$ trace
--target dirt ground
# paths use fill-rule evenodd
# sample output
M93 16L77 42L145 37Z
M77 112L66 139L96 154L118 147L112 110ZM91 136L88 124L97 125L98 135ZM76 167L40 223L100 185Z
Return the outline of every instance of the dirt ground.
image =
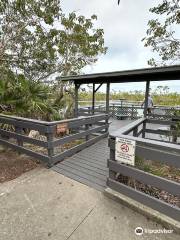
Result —
M1 183L12 180L18 177L24 173L29 171L35 168L41 164L40 161L34 159L23 154L18 154L18 152L0 146L0 183ZM63 151L79 144L82 143L82 140L75 140L68 144L65 144L61 147L56 148L56 152L59 153ZM36 148L32 145L28 144L27 147L34 150L35 151L44 153L44 148L39 148L41 147Z
M4 150L0 149L0 183L4 183L3 182L9 181L18 177L24 173L29 171L39 166L40 162L36 161L33 159L25 155L21 155L16 152L9 149Z

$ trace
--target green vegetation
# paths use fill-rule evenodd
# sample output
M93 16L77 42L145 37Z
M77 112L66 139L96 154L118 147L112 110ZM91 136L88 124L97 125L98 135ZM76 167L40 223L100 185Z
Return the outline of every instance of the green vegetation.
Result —
M62 94L62 90L57 87L59 86L50 87L40 82L37 82L26 80L23 75L16 76L12 74L11 80L0 81L0 113L13 115L50 121L53 120L57 120L62 118L61 113L60 115L59 110L64 108L68 106L67 110L65 114L65 117L72 113L72 109L73 105L72 97L68 94Z
M100 54L105 54L107 49L104 45L104 33L102 29L98 29L94 27L97 17L95 14L88 18L81 15L79 16L74 12L65 15L61 8L59 0L46 0L42 1L32 0L14 0L10 1L0 0L0 93L0 113L12 114L20 116L47 120L58 119L62 118L58 111L66 109L65 118L72 114L73 95L71 83L64 85L58 80L54 81L57 76L74 74L78 74L86 65L90 65L96 62ZM49 86L44 85L44 81L49 82Z
M148 23L148 29L146 33L148 35L141 41L144 41L145 47L151 47L152 51L158 53L160 60L156 60L153 58L148 61L148 64L154 66L162 65L179 64L180 62L180 40L178 35L176 31L180 23L180 0L162 0L157 6L150 9L149 11L157 16L159 18L151 19Z
M104 33L102 29L97 29L94 25L98 16L93 15L89 18L79 15L74 12L65 15L62 10L59 0L47 0L43 1L31 0L15 0L9 1L5 0L1 0L0 5L0 86L0 113L39 119L48 120L48 121L71 117L73 110L73 86L69 83L63 84L57 77L62 75L79 74L83 68L96 62L100 54L105 54L107 49L104 45ZM154 100L154 104L161 105L180 105L180 94L176 93L169 93L168 88L160 86L157 89L151 92ZM172 5L168 1L164 1L163 5L159 6L159 10L155 8L151 11L158 14L169 13L171 17L165 24L169 27L172 23L179 24L179 1L173 1ZM111 93L111 100L126 99L130 101L143 101L144 95L143 91L123 92L114 92ZM80 92L80 100L87 101L92 99L92 92ZM105 93L96 93L96 101L105 100ZM171 50L173 54L179 54L178 43ZM146 39L148 45L154 44L151 39L157 40L156 36L150 39ZM164 32L167 36L167 30L164 25ZM162 28L156 20L157 25L153 30L158 26ZM45 85L45 81L49 81L49 85ZM148 34L153 34L153 31L149 31ZM171 56L167 54L169 60ZM172 33L169 38L174 36Z
M104 46L103 29L97 29L93 26L98 16L93 15L89 18L85 18L84 16L79 16L74 12L70 13L67 17L61 9L59 0L47 0L43 1L31 0L15 0L9 1L5 0L1 0L0 5L0 65L1 75L0 80L5 78L9 79L10 76L7 75L8 71L3 74L2 70L11 70L14 74L19 73L23 74L27 80L43 80L55 73L66 75L79 73L83 67L96 62L99 54L105 54L107 49Z
M180 170L176 168L168 166L169 165L162 164L162 163L157 161L145 160L137 156L136 157L135 162L135 166L139 169L161 177L169 178L170 179L174 179L175 181L179 181L180 175Z
M169 92L169 88L166 86L158 86L155 90L151 91L151 95L153 98L154 104L157 105L164 105L175 106L180 105L180 94L176 92L172 93ZM115 92L111 92L110 97L111 100L116 100L125 99L131 101L143 101L145 94L143 91L136 91L124 92L118 91L120 92L113 91ZM92 97L92 92L88 91L89 92L81 92L79 97L81 101L91 101ZM106 97L106 94L101 92L97 92L96 95L96 101L105 101Z

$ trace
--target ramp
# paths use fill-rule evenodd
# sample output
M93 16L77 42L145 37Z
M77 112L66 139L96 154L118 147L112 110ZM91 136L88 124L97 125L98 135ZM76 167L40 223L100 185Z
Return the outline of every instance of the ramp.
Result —
M104 188L105 190L108 171L107 166L107 160L109 157L108 141L107 138L104 139L91 146L68 158L63 161L52 167L53 170L63 175L79 182L86 185L96 189L103 192Z

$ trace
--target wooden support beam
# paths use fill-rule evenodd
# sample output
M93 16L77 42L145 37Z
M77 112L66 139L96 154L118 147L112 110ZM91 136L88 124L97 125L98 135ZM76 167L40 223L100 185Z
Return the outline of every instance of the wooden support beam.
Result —
M150 81L146 81L146 90L145 95L144 110L144 116L146 119L147 115L148 103L149 92L150 86ZM142 137L143 138L145 138L146 126L146 120L143 124Z
M110 83L107 83L106 90L106 113L109 114L109 103L110 89ZM106 124L108 124L108 118L106 121ZM108 129L105 130L108 132Z
M77 118L78 116L78 92L80 85L81 84L75 84L75 102L74 113L74 117Z
M146 89L145 96L144 109L144 117L148 116L147 115L148 101L149 92L150 86L150 81L146 81Z
M100 84L99 85L95 90L95 94L97 92L102 85L104 83L102 83Z
M93 82L93 87L92 100L92 113L94 116L95 103L95 84Z
M110 89L110 83L107 83L106 92L106 113L109 114L109 103Z

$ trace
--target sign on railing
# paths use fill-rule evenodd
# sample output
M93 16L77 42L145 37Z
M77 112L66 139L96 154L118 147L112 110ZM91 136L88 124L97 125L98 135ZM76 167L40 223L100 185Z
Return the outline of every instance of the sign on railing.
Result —
M57 162L62 160L67 157L68 157L100 140L102 138L107 137L108 133L108 114L100 114L93 116L69 119L58 121L49 122L23 118L19 117L11 116L0 115L0 144L4 145L12 149L16 150L20 153L26 154L44 162L51 166ZM4 129L4 126L8 127L8 129Z
M135 150L136 142L132 140L121 138L117 137L116 139L115 152L115 160L119 161L119 162L135 166Z
M110 135L109 139L110 155L110 159L108 160L109 176L107 179L107 186L114 190L131 198L176 220L180 222L180 209L177 204L175 205L166 198L162 199L161 193L165 192L167 196L171 196L174 199L179 199L180 193L180 184L175 178L173 179L166 176L160 176L154 172L151 172L155 165L157 169L157 164L168 169L175 169L175 172L180 166L180 148L179 144L165 142L138 137L142 133L144 132L144 138L146 132L150 130L146 128L147 122L153 124L155 120L151 120L143 118L131 123L115 133ZM163 123L167 125L171 121L159 120L154 123ZM148 194L154 191L155 188L156 195ZM157 133L152 128L151 133ZM143 129L139 131L138 127ZM138 162L134 164L134 160ZM129 165L136 165L132 167Z

